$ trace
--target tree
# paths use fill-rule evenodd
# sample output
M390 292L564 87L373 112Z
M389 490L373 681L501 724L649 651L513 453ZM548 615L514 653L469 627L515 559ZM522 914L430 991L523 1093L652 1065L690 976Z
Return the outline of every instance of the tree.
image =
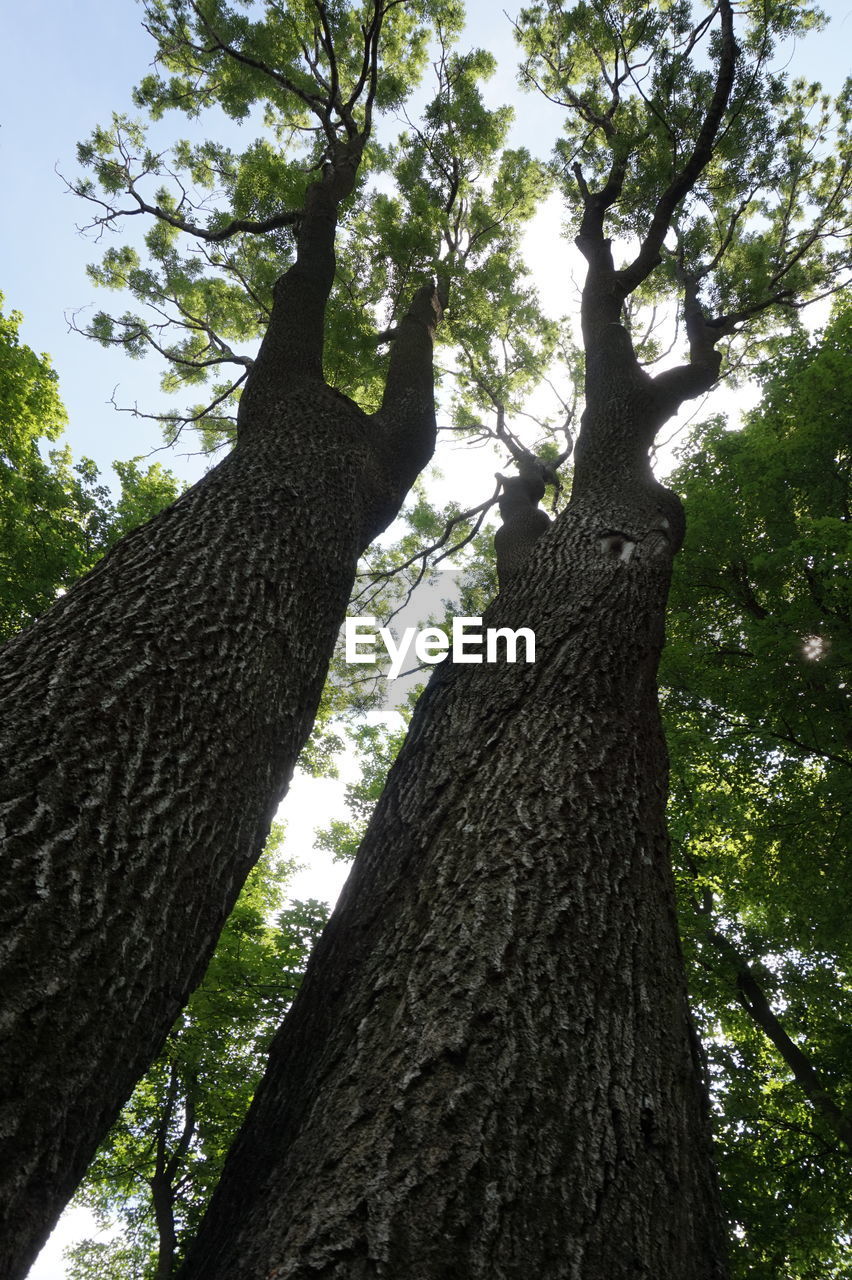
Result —
M398 159L403 172L420 147L429 184L416 193L429 218L403 217L403 202L358 186L384 153L371 137L374 113L400 106L424 64L429 22L449 38L460 22L453 2L267 5L257 18L219 0L152 0L143 7L164 74L146 78L136 96L155 118L171 107L196 115L212 103L239 120L261 110L274 136L237 157L218 145L177 144L171 160L147 146L142 126L118 119L81 148L80 158L95 174L77 187L95 205L100 228L137 214L153 218L147 267L128 246L105 254L102 279L126 285L154 309L153 317L96 318L96 337L164 351L181 386L236 364L240 374L214 391L202 417L215 435L239 395L237 447L207 476L149 524L121 540L91 574L5 647L0 658L1 737L6 767L0 798L7 867L2 948L3 1025L16 1050L3 1061L2 1236L0 1267L13 1277L23 1274L134 1084L152 1060L207 962L222 925L260 849L314 716L360 553L391 520L434 446L432 338L451 280L486 259L480 291L518 278L510 259L517 224L530 209L530 167L522 155L498 159L507 113L486 113L475 89L484 61L443 59L438 96L423 127ZM355 230L345 243L336 298L348 293L348 264L391 300L390 358L377 362L369 293L336 310L334 356L367 410L327 380L322 369L327 306L335 279L335 242L341 207L362 197L396 250L390 267ZM263 332L256 358L233 347ZM173 317L184 327L176 340L164 335ZM288 156L285 143L307 138ZM181 256L181 235L195 247Z
M32 621L53 603L58 593L95 564L109 546L133 526L149 518L178 495L175 478L157 463L142 471L136 461L115 464L121 484L121 497L114 503L106 487L98 484L98 471L88 458L72 467L69 447L55 447L67 420L48 356L40 356L19 341L20 314L14 311L7 317L0 315L0 502L4 514L0 539L0 637L7 638ZM40 445L48 450L47 461L42 455Z
M762 402L736 433L721 419L695 427L681 466L667 479L690 511L686 541L676 560L660 674L673 781L668 806L688 983L708 1064L724 1204L730 1224L733 1274L754 1277L845 1276L849 1269L847 1172L849 1145L847 863L850 806L845 695L849 663L848 431L850 315L845 299L817 341L802 332L771 344L772 357L761 361ZM370 724L357 732L365 749L363 778L348 788L354 823L333 822L320 841L341 856L353 855L378 795L381 766L401 743ZM479 615L481 602L464 601L458 612Z
M675 567L661 675L672 768L670 811L689 984L709 1062L726 1215L737 1228L732 1240L734 1274L765 1280L816 1275L842 1277L848 1272L846 1154L841 1147L849 1017L842 1010L848 941L844 902L850 807L842 740L846 717L834 693L848 666L848 609L843 609L850 476L846 416L849 394L850 315L847 303L815 344L800 333L764 365L764 398L739 434L706 422L697 428L671 481L691 512L687 539ZM352 857L401 741L401 733L361 722L353 731L363 775L346 789L353 823L333 822L319 842L341 857ZM790 748L791 715L817 731L801 754ZM99 1195L114 1203L126 1161L99 1185ZM821 657L805 654L806 638L826 631L832 631ZM787 727L776 723L772 698L785 700ZM81 1277L95 1274L88 1254L78 1262ZM474 615L480 606L466 599L460 612ZM153 1124L143 1095L145 1124Z
M689 534L675 572L662 677L673 770L670 811L691 985L705 1037L719 1120L721 1173L735 1232L732 1249L737 1274L764 1278L845 1275L849 1269L847 1171L852 1138L849 1073L848 923L844 909L852 802L846 696L850 663L849 533L850 469L848 422L852 315L846 298L817 342L800 334L782 343L763 367L763 399L737 434L714 422L696 431L671 482L684 495L690 515Z
M680 502L653 477L648 456L657 432L685 400L704 393L720 375L720 341L833 284L842 258L824 237L845 235L851 158L841 116L838 159L821 151L820 96L808 85L783 86L766 68L774 38L800 28L808 16L787 6L740 16L724 1L695 21L686 6L536 5L520 19L529 75L571 112L562 154L588 268L582 303L586 397L570 502L487 613L488 625L532 626L538 640L535 666L439 667L417 709L337 910L322 935L181 1278L284 1276L581 1276L586 1280L646 1275L716 1277L727 1274L726 1231L715 1190L697 1043L689 1022L664 819L666 760L657 707L656 677L671 563L684 535ZM637 302L679 289L689 358L654 375L642 367L629 330ZM608 228L626 240L618 267Z
M551 1102L554 1076L568 1070L574 1096L591 1109L584 1129L593 1174L582 1169L582 1144L572 1147L558 1194L561 1207L540 1234L539 1253L563 1258L566 1240L612 1276L629 1264L611 1255L633 1231L651 1261L717 1266L720 1233L693 1080L662 827L664 772L653 687L670 559L679 541L678 503L654 481L646 462L654 432L682 400L710 386L719 367L715 343L742 321L787 304L797 287L830 287L834 262L826 249L846 196L846 162L807 160L816 126L804 116L805 92L785 103L776 82L761 80L769 30L758 19L744 34L740 72L729 5L692 27L683 7L529 11L530 70L578 110L576 183L582 197L581 246L590 261L584 306L586 406L570 507L531 558L528 579L506 590L494 618L516 609L540 627L539 679L500 680L454 672L436 681L374 822L368 850L393 828L403 854L393 876L420 850L431 860L409 889L418 909L439 910L434 938L454 930L457 895L442 858L464 847L469 866L503 849L503 878L490 876L489 893L512 885L518 863L508 858L515 803L546 853L539 866L541 893L524 919L527 930L506 935L506 955L522 976L552 977L548 925L557 933L570 903L580 926L601 918L616 889L630 889L635 907L618 941L601 932L596 955L578 944L551 991L571 1025L595 1027L577 1062L567 1062L564 1041L536 1067L529 1103ZM67 604L52 612L14 656L42 648L45 670L26 687L34 689L71 667L82 701L69 707L55 748L63 769L54 803L96 850L120 853L127 897L108 874L109 910L101 894L92 894L107 927L81 931L101 948L98 962L69 946L75 894L65 894L61 918L48 907L34 953L40 958L52 933L68 972L68 955L104 975L94 1008L57 998L47 1018L65 1018L68 1077L34 1073L26 1094L66 1136L61 1173L51 1168L54 1135L32 1121L34 1153L5 1163L20 1185L31 1173L39 1182L39 1201L18 1212L19 1239L49 1217L84 1162L111 1109L141 1068L199 969L262 834L315 701L358 552L391 515L426 455L431 431L430 340L443 281L420 291L396 328L383 402L369 422L320 378L321 325L333 275L332 232L340 199L354 192L367 126L383 82L392 101L400 81L377 74L378 10L370 9L348 82L360 89L354 100L339 90L353 48L350 10L316 4L301 52L297 29L274 4L266 27L222 5L149 5L149 20L176 75L140 95L158 109L206 95L244 115L260 84L314 112L322 130L323 176L310 187L299 218L273 185L275 210L201 215L174 195L146 198L143 176L164 177L157 153L146 151L122 125L94 139L89 159L107 196L102 213L115 221L119 189L130 211L158 218L152 249L163 270L156 278L127 261L127 283L181 308L196 331L189 345L169 352L194 372L232 360L213 324L200 323L195 301L215 312L222 291L173 268L168 238L173 230L215 247L225 235L298 228L295 264L277 284L262 350L245 378L235 453L145 534L126 540ZM435 967L422 969L408 995L425 1009L429 991L459 994L443 1028L413 1051L420 1067L407 1077L426 1116L424 1088L439 1111L446 1075L459 1075L468 1012L501 951L492 929L481 928L473 941L489 953L471 964L471 983L434 983ZM403 893L380 918L382 891L365 908L354 938L341 920L326 935L322 956L342 966L329 989L348 1004L334 1030L350 1029L392 930L404 949L419 931ZM653 378L639 364L623 323L623 303L657 281L682 288L690 362ZM500 226L500 210L477 225L481 204L468 199L472 224L460 241L454 218L416 259L457 267L473 246L489 245L482 228ZM504 1002L491 1025L500 1044L471 1043L465 1071L503 1061L507 1081L524 1012ZM373 1079L379 1104L372 1135L386 1118L387 1061L406 1047L380 1024L368 1028L362 1103ZM501 1168L500 1191L526 1216L530 1187L552 1205L548 1168L528 1146L529 1177ZM480 1274L491 1244L468 1234L472 1200L440 1198L459 1176L437 1180L440 1204ZM245 196L238 168L218 151L183 151L184 167ZM650 1206L669 1186L661 1170L660 1152L682 1175L672 1227L649 1224ZM496 793L476 776L470 744L497 736ZM572 902L568 858L549 879L564 825L581 836L574 841L580 895ZM80 727L118 773L87 786ZM639 234L639 249L616 270L604 226ZM318 980L310 980L282 1041L312 1019ZM342 1256L364 1245L360 1200L340 1237ZM274 1213L245 1247L240 1267L268 1245L276 1251ZM201 1235L198 1257L223 1268L240 1247L236 1231L213 1263L210 1234ZM106 1082L98 1098L70 1099L74 1072ZM474 1191L478 1176L468 1123L456 1148ZM550 1024L540 1001L531 1006L532 1045L547 1043ZM381 17L407 57L405 15L398 7ZM453 1241L432 1238L417 1266L440 1266ZM239 1198L228 1174L212 1220L222 1223ZM560 1216L566 1191L587 1207L567 1234ZM452 215L457 172L445 163L442 204L429 206ZM800 26L798 9L769 12L769 28L785 32ZM413 1259L419 1242L417 1222L392 1228ZM154 329L120 322L130 344L158 342ZM438 171L448 158L428 129L422 145ZM378 944L353 984L347 981L367 939ZM531 1126L495 1107L520 1144ZM586 49L600 53L606 72L592 86ZM560 794L556 818L544 823L541 794ZM615 1060L619 1033L643 1070ZM525 750L536 763L516 784L510 774ZM69 627L76 649L63 640L61 665L49 638ZM372 872L360 871L347 900L359 902ZM402 973L388 961L385 1011ZM501 1154L492 1138L480 1167L495 1170ZM759 128L767 149L749 161L748 141ZM507 1218L504 1258L522 1249ZM708 64L691 57L712 28ZM568 767L543 744L568 742ZM143 860L129 838L137 821L145 838ZM81 1019L93 1032L75 1060ZM262 1209L246 1178L253 1225ZM649 51L657 54L652 80L642 80ZM256 1117L276 1094L272 1085L258 1099ZM621 846L611 813L626 815ZM742 232L750 212L761 215L757 230ZM704 217L701 201L714 202L718 220ZM285 109L283 129L305 122ZM247 1159L249 1135L237 1147L236 1160ZM595 845L595 874L582 875ZM93 687L101 716L89 719ZM43 761L44 745L21 752ZM623 1183L631 1157L635 1186Z

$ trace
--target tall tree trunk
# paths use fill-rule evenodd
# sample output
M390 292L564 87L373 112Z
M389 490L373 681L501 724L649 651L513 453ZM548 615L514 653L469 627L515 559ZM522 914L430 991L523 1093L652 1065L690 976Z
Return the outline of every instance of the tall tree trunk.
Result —
M156 1267L153 1280L170 1280L173 1272L177 1238L174 1216L174 1192L170 1183L156 1174L149 1182L157 1232L157 1248Z
M667 392L638 367L615 302L591 270L586 300L587 398L571 503L489 611L486 625L534 627L538 646L534 665L439 666L420 704L337 909L321 938L294 1006L273 1045L270 1065L182 1273L182 1280L450 1280L636 1280L718 1280L726 1274L725 1234L715 1184L700 1058L687 1007L664 816L667 764L657 705L656 678L672 559L683 533L681 506L651 475L647 449L671 406Z
M154 1280L170 1280L174 1269L175 1254L178 1242L175 1218L175 1181L196 1132L196 1117L192 1095L196 1082L190 1084L182 1082L177 1063L171 1062L169 1084L155 1137L155 1164L149 1182L157 1234L157 1250ZM174 1148L170 1151L169 1140L173 1121L179 1101L182 1106L183 1118L182 1130Z
M241 404L237 447L221 464L157 519L126 537L88 577L0 653L0 835L4 841L0 954L0 1278L22 1277L131 1089L160 1048L172 1022L202 974L223 922L260 851L297 756L309 733L360 552L392 518L435 445L431 353L436 311L432 285L421 289L397 333L383 407L369 417L322 379L323 314L333 277L337 203L351 190L356 158L309 189L296 261L277 286L272 319Z

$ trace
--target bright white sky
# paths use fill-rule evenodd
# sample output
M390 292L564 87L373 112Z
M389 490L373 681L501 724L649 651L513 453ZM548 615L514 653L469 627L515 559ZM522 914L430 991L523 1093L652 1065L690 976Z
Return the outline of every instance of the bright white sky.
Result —
M34 0L6 7L3 23L5 55L0 93L0 166L7 179L6 196L0 204L0 243L3 247L0 287L5 296L4 309L23 311L22 339L36 350L51 353L69 416L68 440L76 457L91 456L105 473L114 459L149 453L162 445L158 425L115 412L109 400L150 410L162 404L153 361L130 361L118 351L108 351L68 330L65 313L109 306L111 298L93 288L84 267L98 257L98 248L75 231L88 217L83 203L66 191L57 171L75 177L75 146L115 110L134 113L129 92L149 67L153 49L134 0ZM468 42L490 48L499 59L499 70L486 89L489 106L513 100L519 116L513 140L544 156L558 132L561 111L538 96L518 95L515 76L516 55L508 18L488 0L469 0ZM577 270L570 246L560 238L561 214L553 201L542 212L526 242L545 305L555 316L571 311L574 292L570 274ZM831 20L828 29L787 51L791 69L837 91L850 69L847 51L852 47L852 0L830 0L823 6ZM312 858L313 827L343 814L340 783L298 779L280 815L288 824L288 853L303 859ZM29 1280L62 1280L65 1273L61 1258L63 1243L89 1229L77 1210L57 1231L31 1272ZM294 896L336 898L346 870L323 861L294 884ZM204 460L161 452L153 455L190 481L202 474ZM187 136L190 128L181 116L159 125L161 139ZM459 460L451 468L461 476L467 469Z

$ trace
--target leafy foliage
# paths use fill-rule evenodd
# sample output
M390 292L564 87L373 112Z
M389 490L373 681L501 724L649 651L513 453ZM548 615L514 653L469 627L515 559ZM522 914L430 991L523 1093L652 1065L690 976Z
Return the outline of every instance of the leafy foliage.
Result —
M0 529L0 639L6 639L39 616L70 583L92 567L118 538L171 502L178 493L176 478L157 463L142 470L138 459L114 464L121 486L120 496L114 500L90 459L72 465L70 448L57 445L67 422L58 389L57 378L46 355L39 356L19 340L20 315L15 312L0 317L0 506L4 515Z
M87 331L104 345L122 344L132 357L154 350L168 362L161 384L171 392L206 386L207 401L163 417L171 440L187 423L196 425L210 448L232 437L236 401L271 313L273 285L293 260L294 239L308 184L346 138L360 147L355 191L344 209L337 247L337 277L326 318L327 379L371 411L378 406L387 358L377 352L382 324L391 332L415 288L431 275L453 301L445 341L465 338L480 353L490 350L483 313L529 335L517 340L526 352L554 338L537 309L517 253L518 230L548 186L544 171L526 152L504 150L512 112L508 107L486 110L479 85L496 69L493 57L479 49L463 55L451 49L463 22L458 0L431 0L387 5L377 2L231 5L219 1L145 0L146 24L157 45L157 69L135 91L135 102L155 121L176 109L190 117L196 135L203 123L221 129L221 113L260 132L239 154L219 141L180 139L164 151L152 146L145 121L118 115L77 149L86 174L72 188L93 205L95 231L141 214L150 221L142 246L125 243L109 249L90 273L96 284L125 292L144 307L115 316L99 312ZM436 93L415 122L393 137L388 113L401 113L426 70L430 37ZM373 125L374 112L384 116L381 141ZM530 381L516 359L513 379Z
M388 772L402 745L407 729L407 716L402 727L392 727L385 723L356 723L348 732L359 764L359 775L355 782L347 784L344 791L346 804L351 816L348 821L335 819L324 829L317 833L315 848L331 853L336 861L351 861L355 857L374 807L383 789Z
M720 420L696 431L672 480L686 497L690 531L676 570L662 678L672 763L671 818L681 885L684 930L720 1118L721 1159L735 1232L739 1275L771 1279L847 1275L850 1262L846 1169L852 1124L850 946L846 889L852 870L852 787L849 722L852 627L850 508L852 472L847 413L852 396L852 309L845 299L818 343L800 336L779 345L764 369L764 397L741 432L728 432Z
M772 326L807 298L833 288L847 272L852 162L848 85L835 103L818 86L772 69L778 43L818 26L822 17L814 5L785 2L732 8L724 3L709 10L682 0L657 6L642 0L547 2L522 9L516 28L525 55L521 80L566 108L564 135L556 147L555 171L581 231L588 220L591 199L626 262L630 282L645 302L676 294L687 283L696 291L717 338L748 320L753 334L758 315Z

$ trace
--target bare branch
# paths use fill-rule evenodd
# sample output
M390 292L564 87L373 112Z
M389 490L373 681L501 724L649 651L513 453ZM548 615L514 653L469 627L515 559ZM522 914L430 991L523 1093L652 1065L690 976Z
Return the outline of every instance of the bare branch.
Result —
M324 0L313 0L320 20L322 31L322 45L329 65L330 81L328 85L328 98L333 107L339 111L342 118L346 118L340 101L339 70L326 8Z
M497 502L501 486L499 482L491 497L478 505L452 517L447 521L439 538L392 569L379 571L369 570L359 573L358 577L369 577L371 585L383 580L389 580L398 574L418 563L428 566L429 557L446 546L453 529L475 516L479 516L473 527L463 539L447 548L434 561L432 566L449 557L469 543L479 530L488 511ZM364 592L354 598L360 601Z
M149 413L139 410L137 406L130 407L119 405L115 398L115 392L111 394L110 401L117 412L128 413L136 418L155 421L174 429L172 436L162 448L170 448L176 443L185 427L194 425L211 416L217 408L231 396L245 381L248 376L248 369L243 374L218 395L207 406L193 414L185 415L174 413ZM160 448L150 452L161 452Z

